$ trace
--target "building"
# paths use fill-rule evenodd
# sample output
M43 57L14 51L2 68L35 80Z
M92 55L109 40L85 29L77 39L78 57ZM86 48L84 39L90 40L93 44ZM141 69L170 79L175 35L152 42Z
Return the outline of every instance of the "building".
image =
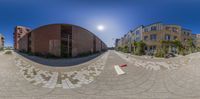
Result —
M172 41L176 40L181 41L182 44L185 45L187 40L191 38L192 38L192 31L181 27L182 26L171 24L165 24L158 22L160 23L155 23L145 26L142 25L134 29L129 32L123 37L124 39L120 39L120 41L123 41L125 38L125 41L128 41L121 45L123 46L125 45L129 47L129 51L133 51L134 48L133 43L135 42L142 41L146 44L145 49L147 51L154 51L164 46L163 41ZM172 50L175 51L176 51L176 48L172 46L173 47ZM115 44L118 45L120 44ZM115 46L118 47L120 46Z
M193 41L196 47L200 47L200 34L194 34L192 35Z
M120 46L117 44L121 44L119 43L120 39L116 39L115 42L115 46Z
M132 30L131 30L120 39L117 39L117 42L115 42L116 49L118 48L116 47L128 46L128 51L131 52L134 48L133 43L136 42L143 40L142 39L142 34L144 25L143 27L142 25L138 27Z
M4 47L4 37L1 33L0 35L0 49L3 49Z
M20 50L19 47L19 43L18 43L20 39L24 37L25 35L31 31L31 29L27 27L21 26L16 26L14 30L14 49L16 50Z
M154 50L159 49L163 47L164 46L166 46L161 42L164 41L172 41L176 40L181 41L183 45L185 45L187 40L191 38L191 30L185 29L178 25L170 24L155 23L144 27L142 35L143 35L143 40L147 46L146 45L146 50L149 51L156 51ZM172 44L173 50L174 51L176 51L175 45L174 48Z
M26 33L25 34L24 36L17 41L16 42L16 46L17 44L19 48L17 49L20 51L31 52L37 54L47 55L49 54L54 55L60 57L74 57L85 54L89 54L103 51L107 49L107 47L105 43L99 39L99 38L89 31L81 27L73 25L67 24L52 24L48 25L42 26Z

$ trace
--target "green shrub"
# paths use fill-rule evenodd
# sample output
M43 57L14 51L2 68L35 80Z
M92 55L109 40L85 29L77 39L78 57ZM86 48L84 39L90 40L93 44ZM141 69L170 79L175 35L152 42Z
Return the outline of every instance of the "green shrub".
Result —
M89 51L89 52L80 53L78 56L79 57L83 57L88 56L92 54L93 53Z
M4 48L0 48L0 51L4 51Z
M59 58L59 57L54 55L50 53L30 53L28 54L32 55L45 58Z
M50 53L45 54L43 57L48 58L58 58L58 57Z
M179 52L179 54L183 55L187 55L187 50L183 48L181 48Z
M134 53L133 51L133 54L138 55L144 55L145 53L145 49L144 49L146 45L143 41L138 41L140 42L133 42L135 43L133 44L136 48Z
M123 51L124 53L128 53L128 46L124 46Z
M166 53L165 52L164 50L160 49L158 49L154 55L156 57L164 57Z
M3 54L11 55L12 53L12 51L7 51Z

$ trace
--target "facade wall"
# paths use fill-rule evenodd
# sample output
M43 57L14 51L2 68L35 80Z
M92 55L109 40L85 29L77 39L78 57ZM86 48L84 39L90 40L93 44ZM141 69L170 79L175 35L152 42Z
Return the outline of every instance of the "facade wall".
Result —
M1 50L4 46L4 36L0 34L0 48Z
M132 41L141 41L142 39L143 26L141 26L137 28L133 31L133 34L132 39L133 37Z
M181 40L181 27L176 25L167 25L157 24L159 25L154 25L147 27L149 28L148 31L143 30L145 31L142 33L143 37L143 40L146 44L148 49L151 49L152 46L156 48L161 48L162 46L161 42L164 41L170 41L177 40ZM156 30L151 30L151 27L154 26L156 27ZM156 36L155 39L152 37L150 36L153 36L154 35Z
M196 37L196 46L199 47L200 47L200 34L197 34Z
M143 41L145 42L147 46L146 49L154 49L159 48L163 46L161 42L164 41L170 41L177 40L181 42L183 44L185 44L187 40L191 38L192 36L192 31L187 29L183 29L181 26L177 25L169 24L156 23L145 26L141 26L136 28L132 30L126 34L118 41L116 45L118 45L117 47L128 45L129 49L129 50L133 48L130 48L135 46L129 46L134 42ZM131 33L132 33L132 36L128 35Z
M116 39L115 42L115 47L116 49L119 45L120 39Z
M187 40L191 39L192 38L192 34L190 30L182 29L181 33L181 37L180 37L183 44L184 45L186 45Z
M106 51L107 49L107 47L105 43L101 41L101 51Z
M60 33L61 29L60 27L62 26L59 25L50 25L46 26L40 27L32 31L31 36L31 51L34 53L48 54L48 53L58 56L60 56L60 51L61 53L60 47L61 43L60 41L61 37Z
M170 40L177 40L181 41L181 33L182 29L181 26L175 25L164 25L164 29L163 27L164 32L164 36L163 40L167 40L165 38L166 35L170 35Z
M86 54L98 52L102 51L107 49L107 46L96 36L92 33L87 30L82 28L78 26L66 24L50 24L52 25L48 25L40 27L28 33L22 37L20 37L19 41L16 42L19 48L16 49L34 53L42 54L44 55L49 54L57 56L70 57L74 57L82 54Z
M23 36L24 37L19 40L18 41L18 50L21 51L26 51L27 53L28 49L28 34L27 34Z
M18 50L22 48L19 48L19 40L25 36L25 35L31 31L31 29L23 26L16 26L14 30L14 47L17 51Z
M101 40L100 39L96 37L96 52L100 52L102 50L101 48L102 44L101 46Z
M73 26L72 29L72 56L76 56L82 53L92 52L92 53L94 52L93 47L93 40L96 38L94 38L92 33L88 33L90 32L86 30L79 27Z

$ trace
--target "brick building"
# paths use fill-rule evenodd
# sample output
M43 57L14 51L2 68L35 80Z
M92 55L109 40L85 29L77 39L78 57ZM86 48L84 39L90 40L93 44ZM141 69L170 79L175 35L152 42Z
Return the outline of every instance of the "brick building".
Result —
M85 29L78 26L67 24L52 24L48 25L42 26L26 33L18 41L18 43L16 40L16 46L17 44L19 48L17 48L17 50L35 53L44 54L42 55L50 54L61 57L73 57L78 56L82 54L94 53L103 51L107 49L107 48L106 44L99 39L99 38L89 31Z
M20 50L19 44L19 40L23 38L25 35L31 31L31 29L27 27L21 26L16 26L14 30L14 49L19 50ZM21 45L23 45L22 43Z
M4 48L4 37L1 33L0 36L0 49Z

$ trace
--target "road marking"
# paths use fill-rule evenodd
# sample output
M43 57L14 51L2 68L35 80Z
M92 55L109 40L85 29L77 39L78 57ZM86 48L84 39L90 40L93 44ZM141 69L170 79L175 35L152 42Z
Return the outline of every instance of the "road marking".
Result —
M115 65L114 67L116 72L117 72L118 75L121 75L126 73L118 66L120 65Z

